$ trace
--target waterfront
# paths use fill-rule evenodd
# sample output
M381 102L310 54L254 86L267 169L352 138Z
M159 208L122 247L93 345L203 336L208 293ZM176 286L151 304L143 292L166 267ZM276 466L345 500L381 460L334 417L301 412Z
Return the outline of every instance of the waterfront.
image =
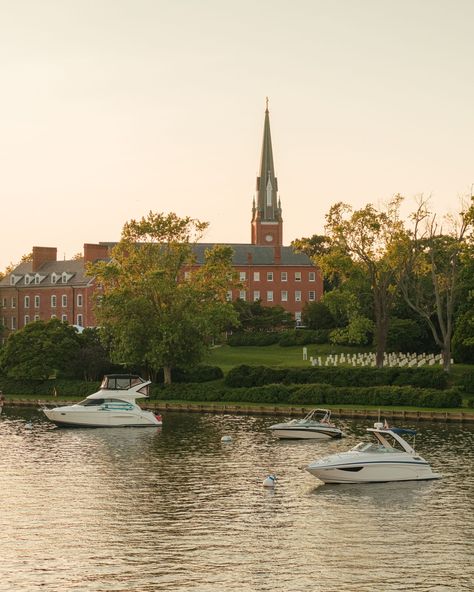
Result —
M474 483L474 425L419 424L418 450L444 478L440 481L336 486L324 485L300 468L319 456L350 448L362 437L369 422L340 421L349 437L336 442L278 442L266 428L280 418L227 415L165 413L163 429L120 429L60 430L47 423L36 410L6 408L0 419L0 484L3 509L0 520L0 590L155 591L298 591L303 590L326 591L471 590L473 581ZM279 477L275 491L262 488L262 479L272 472ZM230 444L220 442L223 435L233 436Z

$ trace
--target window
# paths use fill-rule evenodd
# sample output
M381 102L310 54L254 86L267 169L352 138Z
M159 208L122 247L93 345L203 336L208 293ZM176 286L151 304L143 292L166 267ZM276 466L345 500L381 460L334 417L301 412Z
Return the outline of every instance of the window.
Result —
M51 306L52 308L56 308L57 303L57 299L56 295L51 295Z
M16 330L17 326L17 321L16 317L12 317L11 320L11 330Z
M239 293L239 297L240 299L245 301L246 299L246 291L244 290L240 290Z
M253 277L254 281L260 281L260 272L256 271L253 273Z
M267 301L269 302L273 302L273 291L267 291Z
M272 282L273 280L273 272L267 272L267 281Z
M284 302L288 301L288 291L282 291L281 294L281 301Z
M25 275L25 284L28 285L31 283L31 279L32 279L30 275L26 274L28 275Z
M283 282L287 282L287 272L281 272L281 281Z
M185 281L189 281L191 279L191 275L190 271L185 271L184 274L184 279ZM79 304L79 296L83 297L81 296L83 295L78 295L78 306L82 306L82 301L80 305Z
M300 302L301 300L301 291L295 291L295 300L296 302Z
M29 315L25 315L24 318L24 324L25 326L29 323L30 319Z
M62 314L61 318L62 322L67 322L68 318L67 319L67 314Z
M232 301L232 291L230 290L228 290L226 296L226 300L228 301Z
M256 301L260 299L260 291L254 291L253 294L253 300Z
M300 312L295 312L295 319L296 323L298 326L301 325L301 319L302 313Z
M77 316L77 320L76 324L81 327L83 326L83 316L82 314L78 314Z
M3 298L2 302L3 308L6 308L7 306L7 298Z
M24 308L29 308L30 306L30 297L27 295L25 295L24 298Z
M83 305L83 296L82 294L78 294L77 297L77 305L78 307L82 307ZM189 274L189 272L185 272L185 279L187 279L189 278L186 278L186 274Z
M300 282L301 280L301 272L295 272L295 281Z
M16 308L16 297L11 297L11 308L14 309Z
M58 280L59 277L54 271L51 276L51 282L54 284L56 284Z
M309 281L311 282L315 282L316 280L316 274L313 270L313 272L309 272Z
M53 319L57 318L56 314L52 314L51 317L51 319Z
M40 297L39 295L35 295L34 300L34 304L35 308L40 308Z
M309 291L308 296L309 301L315 301L315 291Z
M62 295L62 307L67 307L67 295Z
M40 319L40 317L37 313L34 317L34 321L39 321Z
M239 280L241 281L245 281L246 279L246 272L244 271L240 271L239 274Z

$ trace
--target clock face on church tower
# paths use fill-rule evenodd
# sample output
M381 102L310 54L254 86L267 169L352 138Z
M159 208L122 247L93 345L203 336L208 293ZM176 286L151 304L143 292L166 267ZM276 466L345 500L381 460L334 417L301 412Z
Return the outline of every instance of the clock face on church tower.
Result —
M271 234L267 234L266 236L265 234L265 240L268 242L272 242L273 240L273 236Z

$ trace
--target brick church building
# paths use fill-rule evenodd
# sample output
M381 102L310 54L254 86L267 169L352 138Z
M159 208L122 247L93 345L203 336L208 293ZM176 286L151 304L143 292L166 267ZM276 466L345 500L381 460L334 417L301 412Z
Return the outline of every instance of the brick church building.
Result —
M233 263L242 284L242 290L229 291L229 299L259 300L266 306L280 305L294 316L296 325L300 323L302 310L306 302L317 301L322 297L323 286L321 274L306 255L294 252L291 246L283 246L283 223L281 202L278 196L278 183L274 166L268 105L267 101L259 174L256 181L256 196L253 200L251 226L251 244L230 244L234 252ZM83 259L58 261L56 247L33 247L32 261L23 262L0 281L0 321L5 328L4 337L32 321L56 318L80 327L94 327L95 323L92 301L94 278L86 276L85 267L88 262L108 258L113 243L84 244ZM204 253L212 244L198 243L195 248L198 264L204 262Z

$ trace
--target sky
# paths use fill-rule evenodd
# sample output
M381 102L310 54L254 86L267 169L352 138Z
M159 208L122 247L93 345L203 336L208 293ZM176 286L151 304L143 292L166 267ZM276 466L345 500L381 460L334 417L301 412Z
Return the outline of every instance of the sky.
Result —
M431 207L440 214L458 210L459 197L470 193L474 180L474 0L14 0L0 0L0 200L1 206L0 271L36 246L57 246L59 259L68 259L82 251L84 243L119 240L124 223L152 212L172 212L210 222L204 241L250 243L251 210L260 158L266 96L269 102L274 158L284 219L284 245L299 237L324 233L324 218L331 205L341 200L359 208L370 202L378 206L398 192L406 197L407 215L418 195L431 196Z

